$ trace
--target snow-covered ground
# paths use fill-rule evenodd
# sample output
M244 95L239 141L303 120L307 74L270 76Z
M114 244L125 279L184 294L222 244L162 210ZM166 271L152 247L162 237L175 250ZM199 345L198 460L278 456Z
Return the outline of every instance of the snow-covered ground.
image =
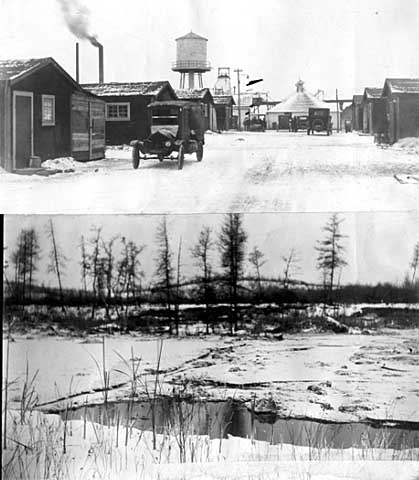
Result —
M261 339L210 336L206 337L166 338L163 343L161 370L162 392L168 392L187 381L195 386L200 396L209 399L224 399L231 397L249 404L255 394L257 403L270 399L280 417L300 417L338 421L356 421L368 419L411 421L419 422L418 393L419 338L418 330L387 330L380 333L368 335L306 334L287 335L284 341ZM103 394L92 390L104 386L101 379L102 359L102 337L72 338L30 335L16 335L10 345L10 366L9 379L17 379L10 389L10 401L18 401L25 375L26 361L29 365L29 377L38 371L35 387L41 404L48 403L48 407L57 406L54 401L69 394L85 393L72 398L73 405L83 403L88 398L90 402L103 402ZM154 381L153 371L157 362L158 337L121 335L108 336L105 341L106 369L110 371L110 385L118 385L128 381L127 367L121 359L141 359L139 373ZM128 396L129 385L117 388L108 394L110 400Z
M17 438L21 445L15 444L9 438L8 449L3 451L3 467L7 478L23 480L38 478L68 480L89 480L93 479L124 480L176 480L180 479L207 480L265 479L300 480L417 480L419 472L419 462L413 460L419 453L418 449L403 450L398 452L381 449L350 449L336 450L327 448L299 447L287 444L273 445L241 438L211 439L206 436L183 435L183 431L176 433L175 426L173 431L157 435L154 449L152 433L131 429L125 425L108 427L89 421L69 421L65 428L63 420L53 415L34 413L25 417L23 424L17 414L10 414L9 419L10 438Z
M307 480L419 480L419 449L408 446L395 450L368 443L362 446L336 449L320 438L306 447L285 443L274 444L238 437L218 438L194 434L193 423L171 423L163 433L157 435L155 449L151 432L128 427L124 419L111 427L97 423L88 413L83 420L69 419L66 428L63 418L24 407L27 411L22 417L19 412L25 378L28 386L36 374L34 386L39 398L26 394L26 404L36 401L45 410L105 401L103 392L93 390L102 387L103 335L74 338L52 336L33 331L24 335L15 334L10 344L8 438L8 447L3 453L3 474L12 479L118 479L171 480L180 479L211 480L261 479ZM267 404L281 416L302 417L346 422L368 419L419 421L418 392L419 330L384 330L379 333L367 335L305 334L288 335L283 341L240 337L202 337L164 338L159 381L162 393L169 394L188 383L196 395L207 400L233 398L254 404L257 411ZM153 383L161 337L133 334L106 336L105 341L105 369L110 372L110 386L128 382L131 365L141 359L137 389L140 399L146 378ZM127 398L131 385L127 383L109 392L108 401ZM3 339L3 379L4 373L7 342ZM76 395L69 399L62 399L70 394Z
M273 211L389 211L411 210L419 204L419 156L410 148L378 148L371 137L354 134L340 134L327 136L270 132L260 133L237 133L207 134L203 163L197 163L194 156L186 156L184 170L178 172L176 162L152 160L142 163L137 171L131 169L130 148L108 148L106 159L83 164L71 161L73 172L56 174L51 176L0 174L0 210L4 213L81 213L193 213L239 211L250 212ZM50 162L52 167L57 166L56 162Z

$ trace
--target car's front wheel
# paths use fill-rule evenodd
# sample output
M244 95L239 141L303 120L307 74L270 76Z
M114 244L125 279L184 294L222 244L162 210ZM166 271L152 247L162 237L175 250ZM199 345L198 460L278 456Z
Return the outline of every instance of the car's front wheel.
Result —
M201 162L203 158L204 148L202 143L200 142L199 141L196 154L198 163L199 162Z
M138 169L140 162L140 150L138 145L134 145L132 149L132 164L134 169Z
M183 168L184 160L185 150L183 145L180 145L178 152L178 161L177 159L178 170L182 170Z

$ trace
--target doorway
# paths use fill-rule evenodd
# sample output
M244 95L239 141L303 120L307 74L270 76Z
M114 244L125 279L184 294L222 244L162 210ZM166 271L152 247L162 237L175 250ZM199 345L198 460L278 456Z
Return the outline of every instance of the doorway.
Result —
M30 163L30 159L33 155L33 92L13 91L13 161L14 169L28 168Z

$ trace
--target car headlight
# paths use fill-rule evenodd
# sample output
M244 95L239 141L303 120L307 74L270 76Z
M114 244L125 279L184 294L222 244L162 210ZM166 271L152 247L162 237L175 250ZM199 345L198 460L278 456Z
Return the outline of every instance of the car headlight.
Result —
M170 141L166 141L165 144L166 147L170 147L171 146L171 142Z

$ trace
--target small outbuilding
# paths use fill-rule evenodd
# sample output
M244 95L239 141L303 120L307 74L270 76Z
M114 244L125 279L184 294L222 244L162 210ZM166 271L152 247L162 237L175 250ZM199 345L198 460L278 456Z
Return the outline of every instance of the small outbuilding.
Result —
M236 104L232 95L214 94L213 96L214 100L214 104L216 116L217 127L219 131L224 131L228 130L232 128L233 120L233 106Z
M410 79L404 78L396 79L392 78L388 78L385 82L382 93L382 112L380 116L383 132L377 133L383 133L387 141L392 144L402 138L411 137L419 137L419 78Z
M168 81L155 81L151 82L141 82L121 83L117 82L89 84L83 84L83 88L95 95L99 97L106 102L106 145L117 145L128 144L135 139L141 140L147 138L150 133L150 124L148 116L148 105L155 101L177 100L176 94Z
M23 60L0 60L0 118L1 122L0 137L0 165L8 171L23 169L39 165L39 161L70 156L80 161L103 158L105 151L105 109L103 101L87 92L51 57Z
M378 105L382 92L382 88L371 88L367 87L364 91L362 102L363 129L362 129L364 133L372 134L377 133L377 129L376 114L375 110L380 107Z
M217 120L214 99L212 94L209 88L203 88L201 89L188 89L176 90L176 94L179 100L198 102L202 104L203 112L204 113L205 127L206 130L210 130L217 131Z
M353 98L351 106L352 106L352 129L355 131L362 131L363 127L363 111L362 107L363 95L354 95Z

